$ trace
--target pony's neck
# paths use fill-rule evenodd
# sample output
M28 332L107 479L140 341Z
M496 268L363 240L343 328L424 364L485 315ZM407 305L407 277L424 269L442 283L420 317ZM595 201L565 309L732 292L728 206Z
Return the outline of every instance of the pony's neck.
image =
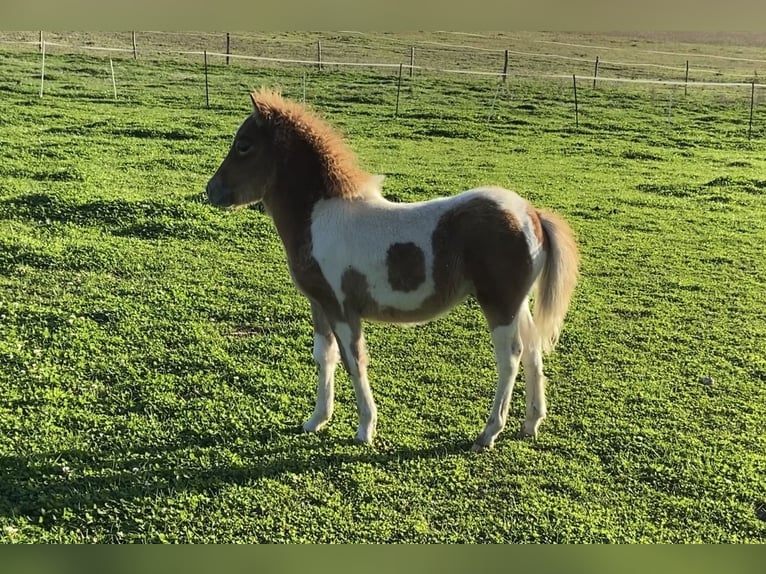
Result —
M325 162L318 157L315 150L305 148L293 151L290 161L284 163L278 168L274 186L263 198L264 205L272 218L291 262L296 262L309 255L305 250L310 248L311 239L310 235L311 217L314 206L319 200L335 198L349 200L374 199L382 197L380 193L383 176L369 174L353 165L348 165L348 170L329 178L323 170ZM345 189L338 189L338 176L345 180Z
M277 176L276 184L263 198L264 205L273 220L278 233L282 241L291 264L296 261L303 255L303 251L310 243L310 236L311 216L314 206L320 199L328 197L323 178L317 171L305 169L304 166L293 166L286 164Z

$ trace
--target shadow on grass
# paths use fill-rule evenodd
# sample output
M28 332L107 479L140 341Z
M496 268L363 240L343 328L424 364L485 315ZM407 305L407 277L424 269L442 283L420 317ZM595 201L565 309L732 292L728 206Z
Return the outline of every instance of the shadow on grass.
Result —
M0 457L0 517L22 516L42 527L56 523L67 510L77 515L107 505L182 491L204 493L213 496L220 490L231 485L247 485L261 479L339 469L350 463L368 463L380 466L397 465L403 461L438 458L468 452L471 442L457 438L418 449L382 444L371 446L354 444L351 438L335 439L326 434L310 435L305 433L297 426L264 429L252 434L235 459L249 462L240 465L227 462L213 462L207 468L193 467L200 451L218 452L222 450L235 451L233 447L227 449L218 436L204 436L191 432L183 432L173 444L137 446L126 451L114 450L68 450ZM177 464L182 459L190 464Z
M81 203L53 194L29 194L0 201L0 219L18 219L43 224L64 223L87 227L97 227L110 232L114 235L147 239L155 239L169 237L199 239L210 239L222 232L215 220L215 210L196 194L185 201L155 201L151 200L129 201L119 199L99 200Z

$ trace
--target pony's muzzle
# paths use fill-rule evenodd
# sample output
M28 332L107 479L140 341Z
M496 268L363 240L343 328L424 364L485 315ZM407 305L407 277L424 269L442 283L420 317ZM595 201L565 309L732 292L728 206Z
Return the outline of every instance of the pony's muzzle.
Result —
M213 205L219 207L227 207L232 206L231 195L217 176L215 176L209 180L206 187L206 192L209 202Z

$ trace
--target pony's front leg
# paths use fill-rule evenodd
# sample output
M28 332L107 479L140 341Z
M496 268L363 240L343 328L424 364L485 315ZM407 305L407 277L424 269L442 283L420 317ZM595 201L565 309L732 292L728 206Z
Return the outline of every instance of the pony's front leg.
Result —
M375 434L377 419L377 410L367 376L367 356L365 342L360 319L356 318L345 322L337 322L334 326L334 331L340 346L341 356L345 367L353 382L357 405L359 423L355 438L358 442L371 443Z
M329 323L324 313L318 305L312 302L311 306L314 331L314 338L313 357L318 366L318 376L316 406L310 419L304 423L303 429L308 432L315 432L320 430L330 419L333 413L334 405L334 375L340 356L336 340Z

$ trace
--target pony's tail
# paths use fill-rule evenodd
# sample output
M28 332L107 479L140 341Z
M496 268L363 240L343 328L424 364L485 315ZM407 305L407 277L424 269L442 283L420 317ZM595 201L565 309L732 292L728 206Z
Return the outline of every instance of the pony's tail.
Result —
M564 317L568 309L573 292L578 279L579 255L573 232L567 222L555 214L542 210L538 210L545 238L544 248L546 253L545 263L539 278L534 313L534 322L541 341L543 351L548 352L552 351L558 341Z

